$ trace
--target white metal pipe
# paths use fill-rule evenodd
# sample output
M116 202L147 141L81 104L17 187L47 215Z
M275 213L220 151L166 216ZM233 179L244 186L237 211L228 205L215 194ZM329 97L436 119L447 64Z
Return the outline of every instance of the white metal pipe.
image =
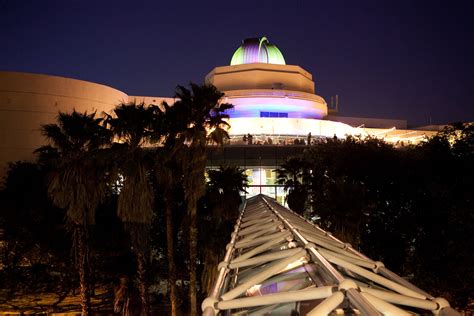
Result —
M256 224L248 227L244 229L239 231L238 235L241 236L241 237L257 231L265 229L279 225L273 221L269 223L264 225L260 225Z
M352 305L363 315L377 315L377 316L381 315L377 309L364 297L362 295L359 291L354 288L349 288L351 289L346 290L346 296Z
M246 269L242 268L242 270L238 272L238 282L235 284L241 284L245 282L265 269L266 269L270 268L276 265L280 261L276 260L274 261L268 262L262 266L248 267ZM236 268L239 269L241 268Z
M344 277L327 261L325 257L320 254L315 248L309 248L308 251L313 259L314 260L319 263L332 278L338 283L344 281Z
M412 314L401 309L374 296L367 293L361 293L363 297L367 299L373 306L385 316L411 316Z
M238 242L243 243L265 234L279 230L277 226L276 225L265 229L263 229L254 233L247 235L239 240Z
M319 304L306 315L309 316L320 316L327 315L339 306L344 300L344 294L343 294L339 291L337 291L323 301Z
M265 217L264 219L260 218L254 219L250 221L244 222L241 226L242 229L259 223L259 224L263 224L272 221L272 218L270 217Z
M285 303L325 298L332 295L334 287L330 286L322 287L314 288L277 293L236 299L220 301L217 305L220 310L226 310L230 309L254 307L256 306Z
M281 251L277 251L272 253L259 256L248 259L235 263L231 263L229 266L230 269L232 269L249 266L252 265L260 264L271 261L284 258L292 255L296 253L301 250L303 249L301 248L292 248L294 249L290 249Z
M311 232L306 229L304 229L298 228L299 231L308 238L311 237L318 240L339 248L344 249L346 245L342 244L341 244L319 233L317 233Z
M338 247L332 245L318 239L313 238L315 237L308 236L308 238L307 239L319 245L332 251L343 255L347 257L351 257L354 259L360 260L360 256L359 258L358 256Z
M247 252L232 260L234 263L242 261L260 253L272 247L285 241L287 240L285 239L291 235L290 231L285 233L285 234L278 238L269 241Z
M261 217L265 215L265 213L268 213L268 210L264 209L259 209L261 210L256 210L252 212L247 213L246 217L243 220L244 223L248 222Z
M290 257L281 260L273 266L265 269L248 280L226 293L221 296L222 300L229 300L234 298L238 296L243 293L253 285L258 284L277 273L283 269L289 264L294 262L298 260L306 254L305 250L300 250L299 252Z
M430 299L434 299L434 297L433 296L417 287L408 281L399 276L391 271L387 268L385 267L381 267L378 272L382 275L384 276L409 288L416 292L420 293L420 294L425 296Z
M395 291L405 295L421 299L425 299L426 297L408 288L393 281L387 279L365 269L358 266L336 257L326 253L326 258L331 262L345 268L370 280L378 283Z
M330 263L314 248L310 248L309 251L313 258L314 259L321 264L322 267L338 282L345 280L340 273L332 267ZM273 208L267 203L268 207L271 209L284 224L292 233L297 240L305 246L308 244L308 241L277 211ZM266 202L266 198L262 198L265 202Z
M408 288L430 299L434 299L434 297L428 293L401 277L389 270L388 268L384 267L380 267L377 272L380 274L393 281L403 285ZM371 260L370 258L361 253L355 249L351 247L348 247L348 251L352 253L357 255L366 260ZM333 236L331 237L337 240L339 240Z
M308 276L308 273L306 272L292 273L291 272L284 274L280 274L271 278L268 279L263 282L262 281L262 286L269 284L275 283L283 281L294 280L304 278Z
M345 280L343 276L327 261L325 257L320 254L313 246L308 249L311 255L316 261L320 263L324 270L331 276L340 284ZM346 292L351 293L349 297L352 304L356 305L361 310L365 311L366 315L379 315L375 308L369 304L365 298L361 296L359 292L353 289L350 290ZM266 202L270 209L274 212L293 234L296 238L306 246L308 245L308 242L286 219L267 202L265 198L261 198ZM284 209L287 214L295 214L288 210ZM341 249L334 247L331 247L339 250Z
M391 303L419 308L427 310L434 310L438 308L438 304L432 301L428 300L424 300L416 298L410 297L395 293L391 293L386 291L379 290L366 287L361 287L360 290L373 296Z
M375 268L375 263L371 263L361 259L356 259L352 257L348 257L343 254L333 252L329 250L323 249L318 249L318 250L323 256L327 254L337 257L359 266L371 269Z
M262 244L267 241L270 240L277 238L283 235L285 235L286 232L282 231L284 232L277 232L270 235L261 236L250 241L244 242L246 243L241 243L237 242L235 245L235 248L246 248Z

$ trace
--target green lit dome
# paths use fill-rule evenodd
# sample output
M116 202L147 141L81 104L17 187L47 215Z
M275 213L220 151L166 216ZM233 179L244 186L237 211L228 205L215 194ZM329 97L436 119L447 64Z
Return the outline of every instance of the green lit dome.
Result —
M230 65L236 65L254 63L260 63L277 64L284 65L286 64L283 56L280 50L274 45L269 43L266 37L259 38L253 38L245 39L242 44L235 52L232 57Z

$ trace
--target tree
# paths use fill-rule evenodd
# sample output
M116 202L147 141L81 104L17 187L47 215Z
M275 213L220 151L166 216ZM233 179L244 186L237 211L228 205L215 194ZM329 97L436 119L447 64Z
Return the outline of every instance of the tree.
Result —
M220 166L219 169L209 169L207 172L208 176L207 189L206 193L210 204L213 211L212 216L215 222L230 220L235 220L237 216L237 210L242 201L240 193L247 193L245 189L248 187L248 181L247 176L242 169L232 166Z
M213 85L201 85L191 84L189 89L182 86L177 87L175 96L178 100L172 108L181 116L180 125L181 129L177 135L178 139L176 149L179 154L179 160L183 174L183 184L188 213L189 224L190 295L191 315L197 315L197 243L198 239L197 216L197 202L205 194L205 169L207 157L205 145L212 144L222 145L225 139L229 137L225 128L228 124L223 120L228 117L224 111L233 108L231 104L219 103L224 94L220 92Z
M154 119L155 111L154 107L146 107L144 103L137 104L133 102L116 106L112 115L107 115L106 123L119 141L113 145L114 160L117 164L116 175L118 181L122 181L117 208L117 215L121 219L130 235L133 251L136 257L138 282L142 311L142 315L150 315L147 280L146 279L147 255L149 244L149 231L153 216L153 200L154 196L149 177L153 159L151 153L143 148L150 140L153 132L152 128Z
M73 230L73 249L76 249L76 262L79 274L82 315L87 315L91 314L88 251L88 228L95 223L95 212L98 205L104 198L107 184L106 177L99 155L99 150L110 143L111 135L109 131L100 125L102 119L95 117L95 113L89 114L74 111L70 114L60 112L57 118L57 123L42 126L42 134L48 138L51 145L41 150L43 152L54 152L56 159L50 162L53 167L48 180L48 193L54 204L58 207L66 210L66 217Z
M204 267L201 278L202 289L209 293L217 275L218 271L216 267L225 254L225 248L228 236L232 233L233 226L238 216L238 211L242 201L241 193L245 192L248 185L247 176L241 168L229 166L220 166L219 169L211 169L207 171L208 177L205 200L205 209L202 213L206 216L200 216L200 227L205 227L201 236L202 253Z
M413 149L412 153L416 158L414 168L416 172L411 180L413 193L410 201L414 212L417 231L416 239L413 245L416 256L413 265L416 282L434 294L444 296L455 306L467 306L474 296L474 256L470 248L474 241L472 233L474 229L473 213L474 205L474 196L471 191L474 186L474 124L455 124L447 127L433 138Z
M302 215L306 208L306 203L308 199L308 191L305 183L308 179L309 175L308 170L309 165L305 159L301 157L290 157L276 170L277 174L277 184L284 184L284 189L287 194L286 200L290 209Z
M153 132L152 136L154 141L163 143L163 147L157 149L156 154L154 167L156 180L163 190L163 199L165 211L166 233L166 237L168 264L168 281L170 289L171 316L177 315L178 307L178 294L176 286L177 275L177 271L175 259L175 233L173 216L174 202L174 192L180 181L182 173L177 160L178 148L176 135L177 136L178 131L185 128L184 122L181 115L177 113L175 108L171 107L165 102L163 102L164 112L159 107L155 107L155 116L153 124Z
M4 298L8 300L28 292L46 288L55 291L58 295L62 295L73 288L73 282L62 282L64 277L67 281L76 279L70 272L70 254L71 242L68 234L64 229L64 222L65 214L64 210L54 207L49 198L47 192L46 176L47 172L41 165L29 162L18 162L9 164L5 179L4 186L0 191L0 237L2 241L0 248L0 282L3 292L5 289ZM55 271L61 274L51 275L45 271Z
M360 240L360 235L374 211L383 211L390 207L398 207L390 200L398 191L398 182L394 180L398 175L398 158L393 147L377 139L368 139L364 140L350 137L343 140L329 139L317 143L308 150L304 156L310 166L310 199L313 212L323 227L334 233L337 237L358 247Z

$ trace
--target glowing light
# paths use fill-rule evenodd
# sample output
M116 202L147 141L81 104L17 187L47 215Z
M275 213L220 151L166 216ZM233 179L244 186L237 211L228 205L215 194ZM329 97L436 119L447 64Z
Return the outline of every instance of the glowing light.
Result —
M249 134L254 135L282 135L301 136L306 137L310 133L315 137L333 137L344 138L348 135L365 137L369 135L362 129L355 128L343 123L325 120L314 119L282 118L270 118L250 117L242 118L230 118L228 123L232 126L229 131L229 135L245 135Z
M326 105L314 100L295 98L271 96L262 96L234 97L228 96L228 102L234 104L234 109L228 112L229 116L232 118L241 118L260 117L262 112L283 113L287 113L287 117L292 118L322 118L327 114Z
M261 290L260 292L261 284L257 284L249 288L246 292L246 296L253 296L262 295Z
M278 272L279 273L280 273L292 270L308 262L307 258L305 257L303 257L287 265L285 268Z
M230 65L236 65L254 63L260 63L279 64L284 65L286 64L282 53L276 46L269 43L266 37L260 38L252 38L244 40L242 45L236 50L232 57Z

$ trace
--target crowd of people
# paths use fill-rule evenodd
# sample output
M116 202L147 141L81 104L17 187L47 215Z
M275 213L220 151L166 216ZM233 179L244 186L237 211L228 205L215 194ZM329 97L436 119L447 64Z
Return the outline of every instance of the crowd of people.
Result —
M305 145L307 146L313 144L315 143L312 139L311 133L309 133L305 140L303 137L285 136L271 136L261 135L255 136L249 133L242 136L231 137L230 143L235 144L260 145Z

